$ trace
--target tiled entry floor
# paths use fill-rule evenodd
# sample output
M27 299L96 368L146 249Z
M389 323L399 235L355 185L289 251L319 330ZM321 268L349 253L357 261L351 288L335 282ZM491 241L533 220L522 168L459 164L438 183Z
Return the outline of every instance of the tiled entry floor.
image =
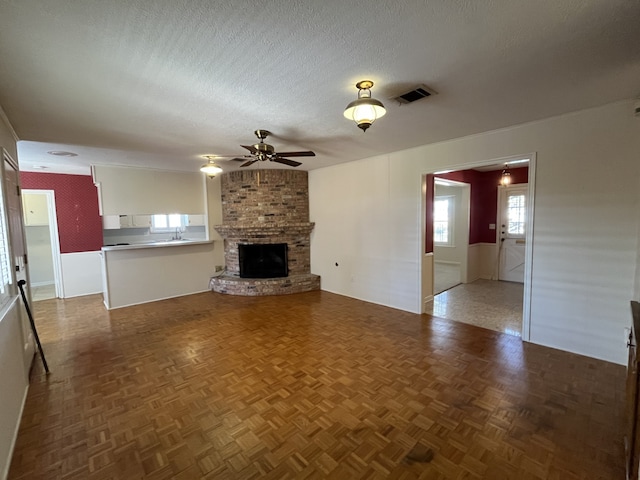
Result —
M434 290L435 294L438 294L460 284L461 282L461 270L459 264L451 264L434 261Z
M461 284L435 296L434 301L427 304L426 313L442 318L458 321L517 336L521 336L523 300L523 284L510 282L486 280L480 279L468 284Z

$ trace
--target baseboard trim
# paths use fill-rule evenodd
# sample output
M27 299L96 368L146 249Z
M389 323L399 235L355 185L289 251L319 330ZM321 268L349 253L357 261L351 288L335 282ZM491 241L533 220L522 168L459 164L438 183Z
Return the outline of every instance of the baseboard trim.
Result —
M434 264L443 264L460 266L461 264L461 262L449 261L438 260L434 260Z
M22 418L30 385L28 381L23 395L21 407L18 415L13 437L10 447L4 470L2 473L2 480L6 480L8 476L9 471L11 462L15 448Z

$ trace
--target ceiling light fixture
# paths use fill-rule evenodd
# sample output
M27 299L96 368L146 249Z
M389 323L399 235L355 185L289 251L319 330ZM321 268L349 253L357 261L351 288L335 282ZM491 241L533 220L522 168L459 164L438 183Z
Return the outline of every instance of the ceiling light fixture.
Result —
M362 80L355 85L358 90L358 99L348 104L344 112L345 118L355 121L358 127L365 132L373 123L376 119L380 118L386 114L386 109L380 101L371 97L371 87L375 84L369 80Z
M511 184L511 173L508 164L505 164L505 168L502 170L502 174L500 184L503 186L507 186Z
M216 156L203 156L208 159L207 163L201 166L200 171L204 173L211 178L215 177L216 174L223 172L223 170L218 165L214 163L213 159Z
M79 155L77 154L72 152L64 151L48 151L47 153L51 155L57 156L68 157L75 157Z

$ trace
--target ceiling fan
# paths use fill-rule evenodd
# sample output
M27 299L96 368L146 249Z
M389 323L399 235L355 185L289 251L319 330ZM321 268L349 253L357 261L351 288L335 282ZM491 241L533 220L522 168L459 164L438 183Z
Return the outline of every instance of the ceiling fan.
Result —
M244 148L248 150L251 154L236 157L231 159L233 161L241 161L245 162L240 167L247 167L258 161L270 161L296 167L302 163L284 157L295 157L316 156L313 151L277 152L276 153L273 146L263 142L272 132L259 129L254 132L260 142L253 145L240 145Z

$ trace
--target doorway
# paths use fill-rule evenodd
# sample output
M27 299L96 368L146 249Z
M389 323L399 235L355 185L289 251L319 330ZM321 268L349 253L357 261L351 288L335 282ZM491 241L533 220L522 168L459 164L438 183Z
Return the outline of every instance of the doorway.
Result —
M32 300L36 301L54 298L64 298L62 281L60 249L55 206L54 190L38 190L24 189L22 193L24 222L29 268L29 275L31 283Z
M530 339L531 269L533 258L532 240L534 227L533 223L535 184L535 153L450 166L444 171L433 171L423 175L423 191L426 197L434 194L436 187L431 176L448 176L454 179L461 179L465 181L464 176L469 173L490 172L499 175L505 164L512 166L528 166L528 169L521 169L523 178L519 183L526 183L526 201L522 211L526 217L527 227L522 238L511 238L517 249L524 250L524 261L519 263L518 268L522 273L522 282L519 286L518 302L521 315L517 315L518 327L516 332L506 332L513 334L521 334L522 339L526 341ZM475 288L503 284L507 286L508 282L497 282L500 250L501 219L497 214L497 189L498 181L494 181L493 200L493 219L486 218L480 221L480 228L477 221L478 208L475 204L475 217L471 222L472 237L480 235L480 240L470 240L468 247L468 280ZM433 245L433 216L432 203L423 199L423 245L427 246L423 254L422 261L421 290L423 300L423 313L431 313L437 316L442 316L434 312L434 294L435 248L429 249L429 244ZM464 284L443 293L453 299L457 298L455 292L468 286ZM471 210L473 211L477 196L472 185L471 190ZM483 291L477 295L482 303L487 294ZM510 298L514 293L504 294L498 293L497 297ZM485 272L479 278L476 272ZM461 304L458 310L467 307ZM473 281L478 278L478 285ZM505 307L510 302L502 303Z

